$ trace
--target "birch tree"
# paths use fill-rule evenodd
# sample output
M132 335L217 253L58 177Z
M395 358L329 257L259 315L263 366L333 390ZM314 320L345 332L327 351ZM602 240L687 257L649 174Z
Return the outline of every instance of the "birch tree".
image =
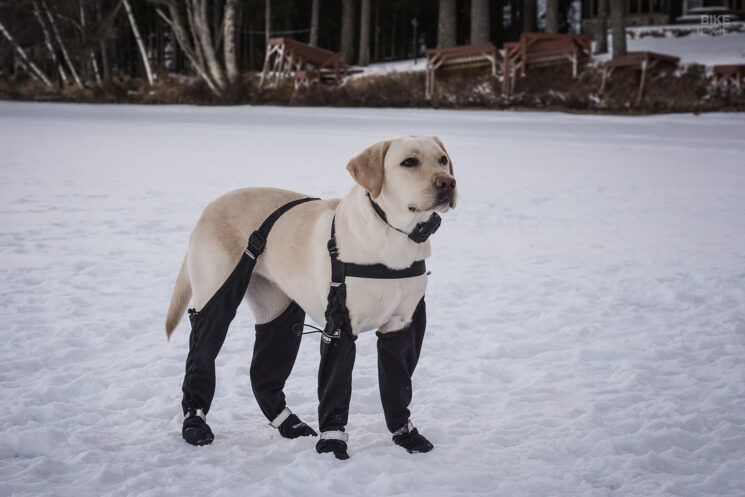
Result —
M54 63L57 68L60 78L63 84L67 83L68 78L62 63L57 56L56 50L53 44L51 36L44 20L42 16L38 1L37 0L33 0L32 5L34 15L40 25L44 40L46 46Z
M79 16L80 20L79 29L81 33L83 44L86 48L97 84L100 88L102 82L100 73L94 50L88 46L85 10L83 0L79 0Z
M16 41L0 21L0 31L12 46L20 58L20 60L31 77L36 80L42 82L49 87L53 87L53 85L46 75L30 60L24 50Z
M154 85L154 79L149 59L132 10L129 0L120 0L124 8L128 18L132 32L135 38L143 64L148 82L151 87Z
M471 0L471 36L470 41L472 45L486 43L490 41L489 4L489 0Z
M72 77L75 83L78 88L83 88L83 84L71 59L68 51L61 37L55 20L45 0L41 0L41 5L52 29L52 32L59 47Z
M451 47L456 45L456 5L455 0L439 0L438 27L437 44L437 48L444 48Z
M222 17L223 36L214 37L212 33L214 24L208 16L208 6L211 0L184 0L180 2L176 0L148 0L153 4L157 5L156 12L170 27L179 46L199 76L217 96L223 96L228 85L238 80L238 68L236 59L235 36L238 26L236 12L237 0L225 0ZM219 57L216 45L220 43L223 38L222 62ZM270 13L270 1L266 0L267 13ZM221 10L212 9L213 15Z
M226 0L225 5L223 19L223 36L224 40L223 45L225 66L228 80L230 84L235 84L238 80L239 74L236 56L236 45L235 40L236 36L236 14L237 0Z

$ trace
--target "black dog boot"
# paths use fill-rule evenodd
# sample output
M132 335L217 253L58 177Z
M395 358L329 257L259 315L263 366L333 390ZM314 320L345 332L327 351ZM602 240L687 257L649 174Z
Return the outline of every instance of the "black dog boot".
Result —
M430 451L435 447L425 437L420 434L410 421L406 421L408 422L394 432L393 439L394 443L406 449L410 453L425 453Z
M200 408L195 411L189 411L186 415L183 423L182 432L182 436L187 443L197 446L208 445L212 443L214 439L214 435L210 428L206 423L206 417Z
M350 457L347 452L347 446L346 442L349 435L341 431L334 431L332 432L322 432L321 438L316 445L316 449L319 454L326 453L333 453L336 458L344 461Z
M270 424L271 427L277 428L281 436L285 438L292 439L305 436L318 436L317 432L301 420L287 408L286 407Z

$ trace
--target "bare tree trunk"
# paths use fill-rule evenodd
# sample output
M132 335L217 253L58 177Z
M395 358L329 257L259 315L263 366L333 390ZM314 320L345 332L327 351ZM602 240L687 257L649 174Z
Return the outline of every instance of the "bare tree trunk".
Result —
M79 88L83 88L83 85L71 60L68 52L62 40L53 17L45 0L41 0L41 4L48 19L58 45L62 51L63 57L76 84Z
M354 50L354 20L355 14L354 10L355 0L343 0L342 5L342 19L341 42L341 57L344 62L351 64Z
M148 82L151 87L154 86L154 80L148 56L133 14L129 0L121 0L129 20L130 25L138 47L145 70Z
M96 81L97 86L101 87L102 82L100 73L94 50L88 46L87 40L86 23L85 11L84 7L83 0L79 0L80 29L83 41L83 44L87 49L91 65Z
M182 52L191 63L194 68L201 79L205 82L215 95L222 96L221 90L211 78L206 68L198 50L199 45L193 35L193 28L191 31L193 37L190 38L179 12L178 6L174 0L151 0L152 3L164 5L169 9L170 18L160 9L155 9L159 16L170 26L178 44ZM191 20L193 17L189 8L189 2L186 2L190 28L192 28L192 24Z
M546 0L545 4L546 8L546 27L545 32L553 34L558 33L559 29L559 4L558 0Z
M228 81L232 84L238 82L239 73L237 64L235 36L236 34L236 12L237 0L226 0L224 10L223 29L224 47L224 57L227 76Z
M271 0L265 0L265 43L267 48L269 45L269 40L271 36Z
M95 53L93 49L89 49L89 56L91 61L91 65L93 69L96 80L97 86L102 86L102 80L97 61Z
M52 42L50 34L42 17L40 8L37 0L33 0L33 11L35 16L41 27L45 43L51 56L53 61L57 68L60 77L63 83L66 83L68 79L67 75L61 62L58 58Z
M490 41L489 4L489 0L471 0L471 35L470 40L472 45L486 43Z
M101 58L103 69L103 76L104 80L110 80L111 76L108 53L107 49L106 36L106 30L100 35L98 43L99 45L99 50L101 54ZM101 16L100 3L96 1L95 6L96 20L100 27L102 21Z
M207 0L193 0L195 27L205 59L207 67L213 79L221 90L224 89L226 84L223 70L217 58L210 33L210 27L207 16Z
M596 54L603 54L608 52L607 34L608 14L608 0L598 0L598 10L596 18L595 32L594 34L596 45Z
M369 51L370 29L370 0L362 0L361 4L360 21L360 38L358 60L358 65L363 66L367 66L369 63Z
M29 74L36 79L40 80L49 87L53 87L53 85L44 73L30 60L25 52L6 29L0 21L0 31L5 37L20 57L23 64L25 64L29 70Z
M312 46L318 46L319 15L320 7L320 0L312 0L311 26L310 31L310 37L309 44Z
M373 57L376 62L380 61L381 48L380 46L381 42L380 35L381 31L380 22L380 4L376 5L374 25L374 50Z
M440 0L439 3L438 26L437 48L444 48L451 47L456 45L456 5L455 0Z
M627 52L625 30L625 21L624 17L625 5L625 0L610 0L610 19L613 42L613 58L625 56Z
M537 9L536 0L523 0L523 32L536 32L537 30L536 15Z

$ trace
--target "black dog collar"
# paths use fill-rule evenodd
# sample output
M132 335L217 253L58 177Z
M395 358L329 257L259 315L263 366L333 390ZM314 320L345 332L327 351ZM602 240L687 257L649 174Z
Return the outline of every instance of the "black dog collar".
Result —
M393 226L387 221L387 216L380 206L374 201L368 193L367 194L368 198L374 210L381 219L389 226L395 230L408 236L408 238L417 243L424 243L431 235L435 233L440 226L441 222L441 217L436 213L432 213L431 217L425 222L418 223L414 228L410 234Z

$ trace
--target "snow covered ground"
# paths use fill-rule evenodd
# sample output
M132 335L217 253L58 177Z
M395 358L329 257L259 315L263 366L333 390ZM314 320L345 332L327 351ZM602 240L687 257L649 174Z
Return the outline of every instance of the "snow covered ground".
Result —
M0 102L0 406L0 496L423 496L745 496L745 114L618 117L532 113L300 108L99 106ZM343 195L353 183L344 169L347 160L378 139L405 133L438 134L449 147L459 184L459 204L433 238L427 334L415 381L413 420L437 446L431 454L411 456L392 444L384 423L377 388L375 335L360 337L349 426L351 460L341 461L314 453L314 439L284 440L269 428L252 397L249 376L254 324L247 308L240 309L218 361L218 388L210 419L217 438L212 446L195 448L181 441L180 390L189 329L183 321L169 344L165 339L163 320L189 233L204 205L230 188L252 185L280 186L326 197ZM315 426L318 335L306 335L287 390L290 407Z
M627 51L650 51L680 57L682 64L691 64L695 63L707 66L712 66L720 64L745 64L745 32L732 32L717 36L702 34L692 27L693 31L688 36L677 37L673 36L661 37L648 36L632 39L627 36ZM644 30L651 31L656 27L651 26L640 28L634 28L637 34ZM667 28L686 29L686 25L680 26L674 25ZM612 46L612 37L609 37L609 47ZM659 27L659 32L664 31L665 27ZM605 60L610 56L606 56L597 60Z

